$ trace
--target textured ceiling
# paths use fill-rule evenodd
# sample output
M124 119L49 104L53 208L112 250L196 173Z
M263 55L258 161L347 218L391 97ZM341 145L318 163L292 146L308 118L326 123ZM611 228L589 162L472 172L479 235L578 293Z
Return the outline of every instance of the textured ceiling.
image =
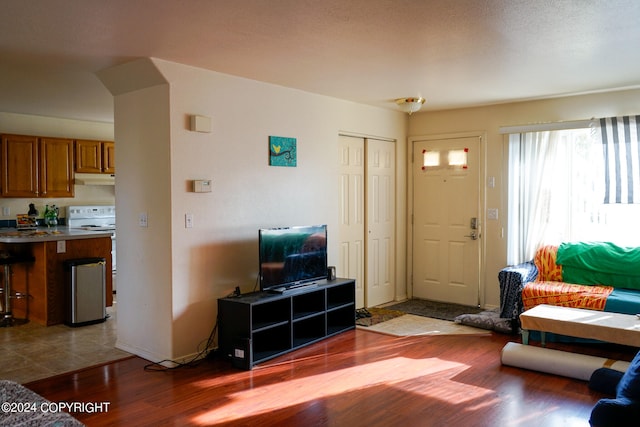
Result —
M366 104L396 109L393 98L417 96L428 98L424 110L443 109L620 89L640 86L640 2L632 0L205 0L3 0L0 18L0 111L112 122L114 105L110 94L95 75L97 71L141 57L153 57Z

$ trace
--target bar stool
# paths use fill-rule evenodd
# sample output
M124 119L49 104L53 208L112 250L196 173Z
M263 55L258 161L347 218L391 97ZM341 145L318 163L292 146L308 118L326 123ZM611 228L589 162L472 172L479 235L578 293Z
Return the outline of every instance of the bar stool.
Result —
M0 290L2 294L2 298L0 301L0 327L8 327L28 322L28 319L17 319L13 317L11 299L26 298L27 300L27 308L26 312L28 315L28 288L25 293L20 293L12 291L11 284L12 264L31 262L35 261L35 257L28 255L3 254L0 258L0 265L2 265L4 274L3 286Z

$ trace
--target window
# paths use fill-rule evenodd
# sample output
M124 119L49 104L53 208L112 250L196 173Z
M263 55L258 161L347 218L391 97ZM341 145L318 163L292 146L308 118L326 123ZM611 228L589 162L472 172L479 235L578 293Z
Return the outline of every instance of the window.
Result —
M536 249L543 244L556 244L573 241L609 241L622 246L640 246L640 233L635 230L635 219L640 218L640 204L605 204L605 166L603 145L599 135L593 128L583 128L514 134L509 135L508 244L508 264L512 265L532 259Z
M444 152L423 150L423 163L422 170L437 169L441 167L441 156L446 156L446 164L448 168L457 168L466 169L468 166L468 148L457 150L449 150Z

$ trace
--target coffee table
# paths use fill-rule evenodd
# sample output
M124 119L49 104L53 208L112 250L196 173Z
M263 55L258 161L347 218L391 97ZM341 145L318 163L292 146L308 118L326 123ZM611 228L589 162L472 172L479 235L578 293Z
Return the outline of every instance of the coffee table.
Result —
M640 317L633 315L549 305L542 304L523 312L520 316L523 344L527 345L529 341L529 330L541 331L541 344L545 346L545 331L574 337L590 339L636 347L640 347Z

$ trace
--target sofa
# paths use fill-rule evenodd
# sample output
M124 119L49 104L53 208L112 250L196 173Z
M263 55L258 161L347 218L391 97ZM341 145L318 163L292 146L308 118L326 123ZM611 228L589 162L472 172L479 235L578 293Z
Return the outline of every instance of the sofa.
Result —
M517 323L520 313L539 304L547 304L629 314L640 314L640 247L621 247L608 242L579 242L542 246L536 252L533 260L514 266L507 267L500 271L498 276L500 287L500 317L513 319Z
M599 400L592 410L589 422L591 427L634 427L639 425L640 411L640 352L637 352L625 373L605 367L597 369L591 376L589 383L589 389L611 396Z

